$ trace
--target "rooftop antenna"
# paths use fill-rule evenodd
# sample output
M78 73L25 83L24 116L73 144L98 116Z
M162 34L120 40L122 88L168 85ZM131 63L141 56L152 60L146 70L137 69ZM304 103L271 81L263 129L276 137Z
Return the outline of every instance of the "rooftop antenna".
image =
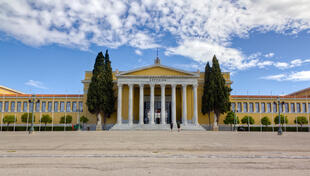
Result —
M158 56L158 47L157 49L157 55L155 60L155 64L160 64L160 60Z

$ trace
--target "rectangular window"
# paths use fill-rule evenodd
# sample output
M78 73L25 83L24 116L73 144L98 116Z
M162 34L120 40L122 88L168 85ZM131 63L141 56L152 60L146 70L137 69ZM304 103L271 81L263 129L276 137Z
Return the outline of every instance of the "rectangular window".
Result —
M269 112L270 114L271 110L271 103L267 103L267 112Z
M253 103L250 103L249 107L250 105L250 112L254 112L254 108L253 110L254 106L253 108Z
M273 103L273 112L277 112L277 104L275 103Z
M23 112L28 112L28 102L24 101L26 102L23 102Z
M6 101L5 103L4 112L8 112L9 106L9 102Z
M72 102L72 110L73 112L77 112L77 102Z
M31 113L33 110L33 102L29 103L29 112Z
M48 103L48 112L52 112L52 102L50 100Z
M293 103L291 103L291 113L295 113L295 104Z
M243 103L243 112L248 112L248 104L247 103Z
M11 103L11 112L15 112L15 102L13 100Z
M83 102L81 100L79 103L79 111L82 112L83 112Z
M308 103L308 113L310 113L310 103Z
M289 111L289 104L287 103L284 104L285 108L285 112L288 113Z
M61 101L60 104L60 112L64 112L64 102Z
M306 110L307 106L306 108L306 103L302 103L302 112L304 113L308 112Z
M280 112L283 112L283 104L281 102L280 107Z
M41 112L46 112L46 102L44 101L43 100L41 108Z
M59 107L58 103L59 104L58 102L54 102L54 112L58 112L58 107L59 109L58 105Z
M17 112L21 112L21 102L17 102Z
M71 102L67 102L66 105L66 112L71 112Z
M36 102L36 106L35 110L36 112L40 112L40 102Z
M255 103L255 112L260 112L259 103Z
M2 110L3 102L0 102L0 112L2 112Z
M297 103L297 112L300 113L301 112L301 108L300 103Z
M265 107L265 103L261 103L261 109L262 111L261 112L265 113L266 112Z

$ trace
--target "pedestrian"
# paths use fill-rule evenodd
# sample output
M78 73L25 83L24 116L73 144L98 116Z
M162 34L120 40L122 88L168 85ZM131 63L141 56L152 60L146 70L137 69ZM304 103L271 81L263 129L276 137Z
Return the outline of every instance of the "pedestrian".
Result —
M170 122L170 127L172 133L173 128L173 124L174 123Z
M178 120L177 124L178 132L180 132L180 122Z

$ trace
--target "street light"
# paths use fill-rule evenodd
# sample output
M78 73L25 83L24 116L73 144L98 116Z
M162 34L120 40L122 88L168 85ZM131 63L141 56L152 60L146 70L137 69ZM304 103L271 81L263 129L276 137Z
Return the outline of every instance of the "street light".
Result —
M33 99L29 99L29 103L30 103L34 104L32 106L32 116L31 127L29 131L29 134L32 134L34 131L34 125L33 127L34 123L34 113L35 103L39 103L41 101L38 99L36 99L36 97L33 93L32 98Z
M279 122L278 135L282 135L281 120L281 115L280 117L281 113L280 110L280 106L284 104L284 100L283 102L280 102L280 97L277 98L278 106L278 118ZM284 116L284 120L285 122L285 118Z
M236 106L235 106L233 111L234 113L234 131L237 131L236 126L237 121L236 116ZM238 112L238 111L237 110L237 112Z

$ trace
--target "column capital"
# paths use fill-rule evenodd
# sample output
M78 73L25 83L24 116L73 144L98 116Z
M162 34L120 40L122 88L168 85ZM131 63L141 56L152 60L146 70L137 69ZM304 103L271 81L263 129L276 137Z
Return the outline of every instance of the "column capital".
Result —
M187 84L183 84L185 83L181 84L183 88L184 87L187 87L189 85Z
M149 86L154 88L155 86L155 84L154 83L150 83Z
M175 84L171 84L171 87L174 88L178 85Z
M122 87L124 85L121 83L117 83L118 88L119 87Z
M198 86L198 84L193 84L192 86L195 88L199 87Z
M130 87L133 87L134 84L132 83L128 83L129 88Z
M140 83L139 85L140 89L142 87L143 89L144 85L145 84Z
M160 86L165 88L166 84L165 83L161 83Z

